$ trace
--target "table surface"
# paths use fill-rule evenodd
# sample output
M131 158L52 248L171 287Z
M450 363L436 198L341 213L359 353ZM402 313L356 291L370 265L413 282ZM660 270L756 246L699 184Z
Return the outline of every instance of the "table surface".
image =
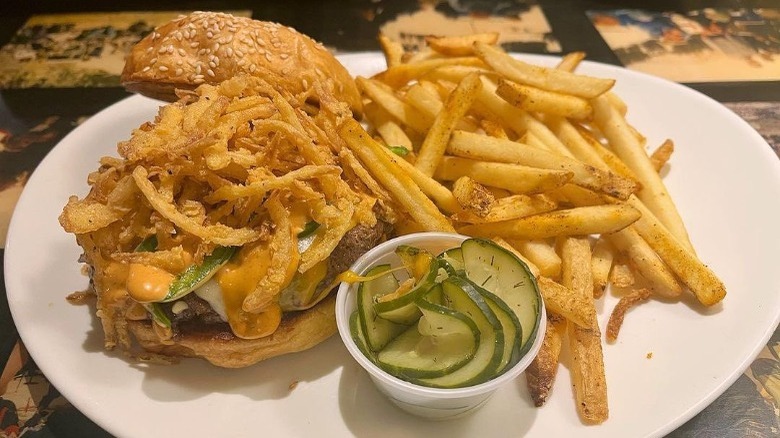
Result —
M176 16L178 11L229 10L258 19L281 22L315 38L337 53L379 50L376 35L381 31L410 45L417 44L425 34L444 34L458 29L501 29L504 47L513 51L556 54L585 50L589 59L648 72L681 82L718 100L744 118L762 134L776 153L780 152L780 5L777 1L696 1L456 0L445 1L387 0L310 1L286 2L216 1L165 2L135 1L122 2L120 11L112 1L27 1L25 6L0 4L0 258L13 205L31 172L50 149L67 133L96 112L128 95L117 82L116 69L128 47L156 24ZM108 436L67 402L46 380L20 342L9 312L3 280L0 285L0 436ZM767 345L744 374L720 398L669 436L725 437L780 437L780 330L776 331ZM710 62L692 62L691 52L718 53ZM76 62L77 66L62 71L63 60Z

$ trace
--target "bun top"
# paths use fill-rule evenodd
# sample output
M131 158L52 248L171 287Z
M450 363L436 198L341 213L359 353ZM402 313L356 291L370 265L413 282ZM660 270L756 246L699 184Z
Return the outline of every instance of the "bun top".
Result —
M195 12L160 26L134 46L127 58L121 81L127 90L155 98L170 101L178 100L174 89L193 89L204 83L216 84L242 73L261 77L282 87L294 95L308 94L311 101L319 101L312 85L319 83L358 114L361 110L361 99L353 78L331 53L320 44L291 28L275 23L212 12Z

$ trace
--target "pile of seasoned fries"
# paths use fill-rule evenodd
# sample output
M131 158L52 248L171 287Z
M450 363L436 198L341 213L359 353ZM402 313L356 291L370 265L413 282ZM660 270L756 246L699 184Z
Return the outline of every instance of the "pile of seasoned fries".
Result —
M626 121L627 106L612 90L614 79L590 77L574 72L585 54L570 53L554 68L532 65L507 54L497 44L497 33L454 37L428 37L428 48L411 54L399 44L380 35L388 69L370 78L356 78L364 97L368 131L352 119L340 124L339 131L348 147L407 214L396 224L399 232L439 230L491 238L523 258L536 276L548 311L548 327L543 347L526 376L536 405L544 404L552 388L562 347L568 343L577 410L585 423L598 424L608 418L607 391L600 330L595 303L610 285L622 298L613 313L606 333L613 342L627 309L654 296L677 300L688 288L704 307L719 303L726 294L724 284L695 254L684 225L659 173L674 150L670 139L648 155L645 138Z

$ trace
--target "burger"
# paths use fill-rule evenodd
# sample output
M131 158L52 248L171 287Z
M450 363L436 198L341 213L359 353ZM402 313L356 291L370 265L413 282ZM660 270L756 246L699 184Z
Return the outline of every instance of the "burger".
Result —
M244 367L265 359L310 348L336 333L333 289L339 277L361 254L390 236L394 215L391 201L345 146L333 128L360 111L360 97L350 74L325 48L286 26L212 13L193 13L159 27L133 48L121 78L129 90L174 102L160 107L157 117L134 130L130 138L117 146L119 157L102 157L99 168L87 177L91 189L85 198L71 197L60 216L61 226L76 237L89 278L107 349L120 349L136 359L169 361L182 357L201 357L220 367Z

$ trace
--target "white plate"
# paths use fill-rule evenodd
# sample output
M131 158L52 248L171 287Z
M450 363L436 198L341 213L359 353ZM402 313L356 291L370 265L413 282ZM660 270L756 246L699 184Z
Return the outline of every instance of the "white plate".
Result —
M761 137L740 118L709 98L677 84L611 66L585 62L581 70L592 75L618 78L616 91L628 102L630 121L648 136L648 145L656 145L669 136L677 145L665 180L680 209L699 254L724 281L729 292L723 304L710 311L680 303L668 304L655 301L630 311L617 344L604 346L611 418L596 428L582 425L575 412L568 370L561 366L552 397L542 409L533 408L522 379L500 390L484 408L468 418L447 422L431 422L414 418L395 408L379 394L336 336L312 350L276 359L243 370L221 370L195 359L171 367L135 365L102 350L102 332L88 306L69 305L64 296L87 285L77 260L80 252L72 237L62 230L56 220L70 194L86 195L86 177L102 155L115 155L115 143L129 136L132 128L153 117L159 103L136 95L107 108L73 131L44 159L30 179L16 209L9 232L5 256L7 295L13 315L23 341L46 376L74 405L106 430L118 436L346 436L396 437L412 431L418 436L598 436L660 436L674 429L709 404L743 372L777 326L780 309L780 285L776 253L780 245L780 162ZM353 73L367 75L384 67L379 54L355 54L340 58ZM608 295L600 307L602 327L616 300ZM554 58L527 56L531 61L550 64Z

